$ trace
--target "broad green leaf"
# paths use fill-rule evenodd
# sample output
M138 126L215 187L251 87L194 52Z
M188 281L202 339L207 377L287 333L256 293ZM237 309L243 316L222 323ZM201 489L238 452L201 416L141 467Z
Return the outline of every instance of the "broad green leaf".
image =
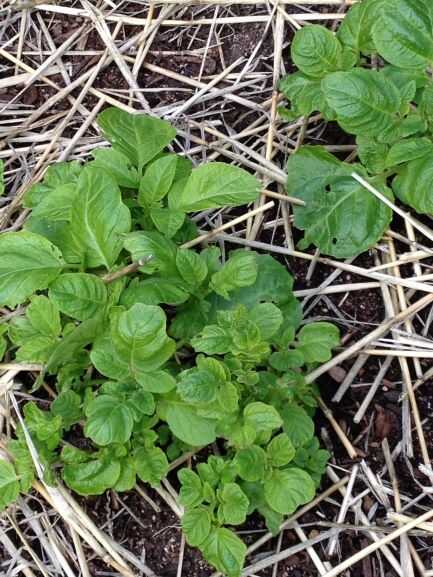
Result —
M87 462L92 459L92 453L83 450L71 445L64 445L61 451L60 457L62 462L68 464L82 463Z
M199 416L195 408L181 401L164 401L165 418L173 434L183 442L193 446L201 446L209 444L215 441L216 437L216 433L215 429L216 425L215 420Z
M307 25L296 32L291 47L291 53L292 59L296 66L305 74L310 77L317 78L322 78L330 73L342 69L342 48L339 41L332 32L323 26L319 25Z
M15 356L15 360L21 362L27 362L44 363L48 361L53 351L55 350L56 344L55 340L51 337L40 335L38 335L30 340L23 343L17 351Z
M287 405L280 410L280 413L283 420L283 429L294 446L298 447L304 444L313 438L314 434L314 422L304 409L297 405Z
M153 393L157 393L162 394L166 393L172 390L176 387L176 380L166 371L160 370L144 373L137 376L137 379L143 390Z
M286 465L295 458L295 449L287 434L281 433L272 439L267 448L267 455L272 466L277 467L281 467Z
M86 267L91 268L97 267L102 265L109 269L114 265L122 248L123 242L122 235L129 232L131 224L129 209L122 203L120 189L111 176L99 168L89 165L83 169L77 183L77 198L72 207L70 228L71 240Z
M265 497L269 505L277 512L283 514L292 514L300 506L307 503L312 500L315 494L315 484L307 472L297 468L292 468L285 470L274 469L268 479L266 479L264 485Z
M249 506L249 500L237 483L227 483L219 493L219 498L221 502L218 512L218 517L224 521L222 522L232 525L238 525L245 522Z
M20 491L20 487L19 480L12 464L4 460L0 460L0 510L5 509L10 504L16 500Z
M158 271L168 274L172 273L174 277L177 269L175 263L177 249L175 244L169 239L160 233L155 231L147 232L137 231L127 235L124 246L127 251L131 253L131 257L135 261L142 259L150 259L152 260L140 269L144 272L151 273Z
M158 486L160 482L168 473L169 467L167 459L163 451L157 447L152 448L141 448L136 451L134 455L134 459L137 473L141 480L148 483L153 486Z
M260 191L260 183L256 178L241 168L218 162L204 164L197 168L193 169L183 189L176 194L169 194L169 207L186 212L191 212L226 206L239 206L253 201L257 198Z
M187 402L196 403L205 403L213 401L216 397L219 383L215 376L212 372L205 370L201 370L197 368L193 368L182 372L179 377L177 389L182 399Z
M66 484L73 490L80 495L100 495L105 492L108 488L114 487L120 475L121 467L119 461L112 461L108 463L96 459L88 462L77 464L77 463L65 465L63 471L63 478Z
M421 214L433 214L433 200L431 184L433 176L433 171L432 154L429 154L415 160L410 161L402 167L392 183L393 190L398 198Z
M382 0L364 0L361 2L357 3L350 8L346 14L341 24L337 33L337 37L343 45L356 53L370 54L377 51L372 36L372 29L379 15L379 11L382 4Z
M204 281L208 273L206 262L200 255L191 250L185 249L178 249L176 256L176 265L179 272L184 281L191 287L196 288L200 286Z
M103 446L113 443L123 443L127 442L131 435L134 421L131 409L117 398L109 395L99 395L87 405L86 410L87 421L85 427L85 434L89 437L97 444Z
M205 507L198 507L197 508L186 511L182 517L182 528L187 542L190 546L199 547L208 536L211 529L211 516Z
M67 273L59 277L50 285L49 294L51 300L55 302L61 312L75 319L82 321L87 320L103 310L107 302L107 290L105 285L101 279L95 275L84 273Z
M340 334L338 328L333 324L326 322L317 322L305 325L299 332L297 336L298 340L297 348L301 351L306 362L326 362L332 357L332 349L339 345L340 339Z
M249 317L252 322L254 322L259 329L262 338L267 340L274 336L280 327L283 321L283 316L281 311L278 307L271 303L260 303L249 311Z
M79 395L71 390L61 392L51 405L51 412L56 416L60 416L62 420L62 425L67 431L71 426L79 421L82 415L81 404L81 399Z
M35 477L35 470L33 460L23 434L18 433L18 438L8 442L7 446L8 452L13 456L14 467L19 479L19 484L21 492L29 492Z
M26 231L5 233L0 236L0 305L13 307L26 301L28 297L38 290L45 290L60 273L63 265L61 253L56 247L43 237Z
M121 469L119 477L114 486L113 489L118 492L129 491L133 490L136 484L136 468L134 460L131 458L125 458L120 461Z
M385 165L389 149L389 144L379 142L375 139L363 136L358 136L356 140L358 156L362 164L367 170L369 173L374 174L385 172Z
M155 401L153 395L149 392L141 389L135 391L131 396L130 395L125 403L131 411L134 417L135 421L139 422L142 419L143 415L150 416L154 414L155 410Z
M50 222L57 221L70 221L72 212L72 207L77 196L76 183L60 185L50 192L47 192L45 195L33 210L31 215L33 219L49 219Z
M181 485L179 496L180 503L184 506L194 508L201 504L203 500L203 486L199 476L194 472L186 468L184 468L179 471L177 475Z
M251 446L240 450L236 453L236 458L235 460L239 467L239 475L243 480L251 482L263 480L266 462L266 453L262 448L256 445Z
M271 405L266 404L262 402L252 402L246 406L243 412L245 423L254 427L257 432L268 431L281 427L283 422L277 410Z
M275 536L280 532L280 528L283 521L283 515L276 512L270 507L266 501L264 496L263 483L252 483L248 482L242 484L242 488L247 495L257 511L265 518L266 525L269 531Z
M176 130L168 123L160 119L141 114L130 114L117 108L110 108L103 111L98 117L97 121L103 132L105 137L110 141L114 148L119 150L125 154L140 170L168 145L176 137Z
M412 138L398 142L391 147L385 161L385 167L388 168L427 156L433 157L433 144L431 140L425 137L420 138Z
M91 350L90 357L92 363L99 373L109 378L121 381L123 380L128 372L128 366L126 362L122 362L116 357L113 345L109 335L104 335L96 340Z
M230 298L230 292L238 288L254 285L257 277L258 267L255 253L248 251L244 251L240 250L233 253L223 267L217 272L212 275L210 287L217 293L227 299Z
M295 225L305 232L304 247L312 243L324 253L340 258L354 256L363 252L372 246L382 237L392 218L392 210L354 180L351 176L352 171L361 172L361 169L341 162L321 147L305 146L290 157L288 164L288 193L302 200L307 204L303 207L295 207ZM380 189L392 199L390 191L384 186Z
M29 191L24 195L23 204L26 208L34 208L44 199L57 189L67 184L75 184L82 169L82 165L77 161L66 162L54 163L50 165L44 175L42 183L37 183L31 187Z
M45 296L41 295L37 295L31 299L31 302L26 311L26 315L32 326L39 333L44 336L54 338L58 337L61 331L61 327L59 311L57 304L53 302Z
M174 306L179 305L187 301L190 295L178 278L161 278L153 275L151 278L141 281L137 278L134 278L127 288L122 294L121 299L121 304L125 306L130 307L137 303L141 303L147 305L157 305L162 303Z
M230 351L232 342L231 337L227 334L226 330L216 325L207 325L200 334L191 340L191 344L196 352L203 352L210 355L217 354L224 354Z
M177 165L177 156L172 154L161 157L155 160L147 167L143 176L140 181L138 200L139 204L144 207L151 206L164 198L168 194L173 182Z
M60 416L55 416L47 411L42 411L35 403L31 402L24 406L25 423L30 433L38 440L46 444L47 450L52 450L56 448L60 441L60 435L62 427L62 420Z
M344 130L352 134L371 136L378 136L383 140L390 131L395 128L398 117L397 116L401 106L401 96L395 85L386 78L382 73L372 70L358 68L347 72L336 72L323 79L322 84L328 104L337 113L337 121Z
M14 316L9 323L8 332L9 339L16 345L22 345L31 340L39 336L39 332L34 328L30 322L27 317Z
M167 208L154 207L150 211L150 216L156 228L168 238L172 238L177 233L184 223L185 219L185 213L178 210Z
M425 67L433 61L433 47L432 20L433 14L431 10L430 3L423 0L384 0L380 5L380 9L373 30L373 39L378 51L382 57L392 64L401 68L417 69Z
M111 337L115 352L118 358L128 366L130 374L135 378L141 373L150 372L160 367L173 352L172 345L166 334L166 319L164 311L159 307L150 305L136 304L126 311L119 311L111 317ZM159 352L162 356L159 360Z
M275 369L281 372L285 372L289 370L294 368L298 368L302 367L305 363L304 355L301 351L297 350L287 350L283 351L277 352L273 352L269 358L269 364Z
M312 78L303 74L302 72L295 72L282 78L279 84L279 89L291 103L292 107L292 113L294 118L301 116L307 116L316 111L322 111L326 109L327 105L321 84L321 78Z
M51 354L46 367L50 373L55 373L61 367L72 361L76 360L78 353L91 343L93 343L101 332L104 320L102 315L99 314L81 323L72 330L63 336L62 340L56 345Z
M309 474L315 482L316 486L319 486L321 478L325 471L327 463L331 455L326 450L320 449L320 445L316 436L311 441L297 450L294 462L295 465L309 473Z
M244 564L247 548L243 541L233 532L226 528L218 528L212 530L209 536L201 546L201 550L206 560L214 566L218 570L228 577L239 577Z
M90 165L99 168L111 175L118 185L125 188L138 188L139 184L139 179L137 171L132 165L131 160L119 150L112 148L106 149L102 148L91 152L95 160Z

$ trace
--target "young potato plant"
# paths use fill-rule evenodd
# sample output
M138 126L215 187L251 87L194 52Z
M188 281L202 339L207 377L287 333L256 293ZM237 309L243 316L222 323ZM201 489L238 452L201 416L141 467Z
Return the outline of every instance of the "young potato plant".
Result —
M189 213L256 200L260 187L256 179L239 168L214 162L193 168L189 161L166 150L175 137L174 128L159 119L108 109L97 120L112 148L96 149L93 160L84 165L74 162L51 165L42 183L34 185L25 198L25 206L32 209L23 231L0 235L0 305L12 310L0 327L0 359L41 367L33 391L46 382L55 390L55 400L25 403L23 407L24 420L7 447L11 459L0 461L0 507L5 508L21 491L28 492L35 477L34 457L36 453L48 484L60 478L79 495L98 495L109 489L121 492L133 489L138 480L156 487L169 472L170 463L184 452L218 442L218 452L196 466L179 470L180 502L185 511L181 522L188 544L199 547L206 559L227 576L238 577L242 569L247 547L234 531L255 510L263 515L270 530L277 531L283 518L313 498L328 457L314 435L315 387L305 383L304 370L329 359L340 338L337 328L326 322L302 324L301 309L292 292L292 279L286 268L271 257L244 250L233 250L225 261L215 245L194 251L181 246L198 235Z
M290 102L290 108L281 109L282 117L290 120L319 111L327 121L336 121L343 130L356 137L358 164L349 164L341 161L320 146L304 146L288 160L288 193L307 202L305 207L295 207L295 225L305 231L302 247L313 244L324 253L343 258L357 255L371 247L381 238L392 218L392 210L351 177L355 171L391 200L397 198L420 214L433 214L432 180L433 176L433 86L431 68L433 60L433 4L428 0L363 0L349 9L336 34L321 25L308 25L297 32L292 42L291 53L293 61L299 70L281 79L280 88Z

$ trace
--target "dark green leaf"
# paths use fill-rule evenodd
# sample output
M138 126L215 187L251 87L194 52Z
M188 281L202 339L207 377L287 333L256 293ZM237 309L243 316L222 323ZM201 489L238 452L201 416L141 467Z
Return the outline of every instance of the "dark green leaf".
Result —
M190 286L194 288L194 289L200 286L204 281L208 273L206 262L200 255L191 250L185 249L178 249L176 256L176 265L179 272L184 281Z
M120 475L121 469L119 461L103 462L97 459L85 463L65 465L63 472L63 477L67 485L73 490L80 495L99 495L105 492L109 488L114 487Z
M107 302L107 290L105 285L101 279L94 275L83 273L67 273L59 277L51 284L49 293L50 297L58 306L61 312L75 319L82 321L87 320L103 310Z
M131 436L134 420L132 411L127 405L119 401L116 397L108 395L99 395L87 405L86 410L87 421L85 428L85 434L89 437L97 444L103 446L113 443L125 443Z
M137 474L141 480L150 484L153 486L158 486L163 478L167 475L169 467L167 459L163 451L157 447L151 448L141 448L136 451L134 457Z
M415 209L419 214L433 214L433 201L431 185L433 174L433 165L432 161L433 155L430 154L411 161L402 167L392 184L393 189L396 195L401 201Z
M56 416L61 416L63 427L67 430L74 424L79 421L82 415L81 404L81 399L79 395L73 391L71 390L61 392L51 405L51 412Z
M179 499L181 504L186 507L196 507L202 503L203 499L203 486L199 476L194 472L187 468L183 468L178 473L178 478L181 484L181 487L179 495Z
M299 69L309 77L322 78L330 73L342 69L342 48L339 41L332 32L325 27L320 25L307 25L297 31L292 42L291 51L292 60Z

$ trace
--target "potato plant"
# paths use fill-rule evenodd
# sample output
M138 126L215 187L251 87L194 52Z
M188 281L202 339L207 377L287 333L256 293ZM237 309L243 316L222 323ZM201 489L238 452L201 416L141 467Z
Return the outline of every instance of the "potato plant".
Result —
M7 447L10 459L0 461L0 508L8 506L20 493L29 491L35 478L35 454L48 484L62 480L79 495L99 495L109 489L119 492L133 490L138 480L156 487L169 472L170 463L185 452L212 444L219 452L178 471L180 504L185 508L181 523L188 544L199 547L206 559L228 577L240 576L247 547L234 530L255 510L263 515L270 530L276 533L284 517L313 498L328 458L314 434L315 386L305 383L304 370L328 360L339 341L338 329L327 322L303 324L301 309L292 292L293 279L285 267L268 255L234 249L224 261L217 246L191 250L182 246L199 234L189 215L193 212L248 203L258 198L259 181L238 167L212 162L194 168L189 160L168 150L176 131L163 120L107 108L97 119L111 147L95 150L94 159L82 165L75 161L51 165L43 181L30 188L23 203L32 210L23 230L0 235L0 306L10 308L9 320L0 323L0 359L37 366L41 370L33 385L33 392L47 382L56 393L49 403L28 402L23 405L24 418Z
M363 0L350 8L336 34L321 25L307 25L296 33L291 48L292 60L299 70L281 79L280 88L291 104L280 110L282 117L290 120L319 111L327 121L334 121L346 132L355 137L358 163L344 163L320 146L304 146L289 158L287 192L307 202L305 207L295 207L295 225L306 233L301 246L316 245L323 253L342 258L355 256L375 245L389 226L393 211L352 177L354 171L392 201L396 198L420 214L433 214L432 180L433 176L433 84L431 76L433 57L433 4L428 0Z

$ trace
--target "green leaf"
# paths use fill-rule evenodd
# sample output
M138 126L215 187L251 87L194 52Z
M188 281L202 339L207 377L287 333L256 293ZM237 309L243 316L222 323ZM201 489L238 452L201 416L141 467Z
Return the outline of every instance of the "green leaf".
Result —
M4 460L0 460L0 510L2 510L17 499L20 491L20 486L19 481L12 464Z
M219 518L224 520L224 523L232 525L238 525L244 523L247 516L249 505L249 499L242 490L236 483L227 483L219 493L219 498L221 502L218 513Z
M385 171L385 164L389 149L389 144L381 143L376 140L369 137L362 136L358 136L356 140L358 156L363 166L372 174L381 173Z
M70 221L72 211L72 207L75 201L77 195L76 184L74 183L60 185L46 194L32 211L32 219L48 219L51 221Z
M103 311L107 302L108 295L106 287L103 281L95 275L83 273L68 273L60 276L50 285L49 294L50 298L59 308L61 312L75 319L82 321L86 320L94 316L99 312Z
M196 403L205 403L213 401L216 397L219 383L217 379L213 373L207 370L202 370L195 368L194 368L183 371L180 375L180 379L177 385L177 389L182 399L187 402Z
M292 104L292 111L290 111L294 118L301 116L307 116L316 111L324 111L328 108L322 88L321 79L313 78L305 75L301 72L295 72L282 78L279 84L279 89ZM284 117L284 113L280 108L279 113ZM289 118L284 118L288 121L293 120Z
M218 570L228 577L239 577L244 564L247 548L243 541L233 532L226 528L218 528L212 530L209 536L201 546L201 550L206 560L210 563Z
M78 422L82 416L81 403L81 399L79 395L71 390L61 392L51 405L51 412L56 416L61 416L63 427L67 430L74 424Z
M73 490L80 495L100 495L105 492L108 488L114 487L121 473L121 466L119 461L103 462L97 459L84 463L65 464L63 471L63 477L66 484Z
M186 507L196 507L202 503L203 499L203 486L199 476L194 472L187 468L183 468L178 473L178 478L181 484L181 488L179 494L179 499L181 504Z
M138 303L149 305L168 304L174 306L179 305L187 301L190 295L185 288L180 282L178 278L160 278L153 275L151 278L141 281L136 278L134 278L126 290L122 293L121 304L129 308Z
M134 457L137 474L141 480L150 484L153 486L158 486L163 478L167 475L169 468L168 462L164 452L159 447L154 447L152 448L140 448L135 452Z
M224 354L230 351L232 340L231 338L224 329L216 325L209 325L204 328L202 332L191 340L191 344L196 352L203 352L210 355L217 354Z
M392 210L349 176L354 170L362 173L360 169L341 162L321 147L305 146L290 157L288 164L288 193L304 201L307 205L303 207L295 206L295 226L306 231L303 247L312 243L324 253L340 258L344 258L357 255L375 245L388 227L392 217ZM391 194L385 186L380 189L392 199Z
M431 184L433 176L432 154L409 162L403 166L393 181L392 186L396 195L400 200L414 209L421 214L433 214L433 198L431 188Z
M143 177L140 182L138 198L139 204L144 207L153 205L164 198L168 194L173 182L177 165L177 156L172 154L161 157L153 161L146 169Z
M356 53L370 54L375 52L375 45L372 36L372 29L379 15L379 10L383 0L364 0L352 6L347 12L341 24L337 33L337 37L343 45Z
M114 148L119 150L125 154L132 162L136 166L140 169L154 158L176 137L176 130L168 123L160 119L141 114L131 114L123 111L117 108L108 108L99 115L97 120L99 125L102 129L105 137L111 142Z
M89 165L82 170L77 183L77 198L72 208L70 228L71 240L76 250L85 266L91 268L102 265L109 269L114 265L122 248L122 235L129 232L131 224L129 209L123 204L119 187L110 175L98 168Z
M291 47L291 53L292 59L296 66L305 74L310 77L321 78L332 72L336 71L342 68L342 48L339 41L332 32L323 26L319 25L307 25L296 32Z
M339 345L340 339L339 329L333 324L326 322L317 322L305 325L298 334L298 348L302 353L306 362L326 362L332 357L332 349Z
M173 273L174 277L177 271L175 262L177 247L172 241L157 231L147 232L137 231L127 235L124 246L127 251L131 253L131 257L135 261L142 259L151 259L150 262L140 269L144 272L151 273L159 271L168 274Z
M286 465L295 458L295 449L287 434L281 433L272 439L267 448L267 455L270 461L270 464L275 467L281 467Z
M105 149L101 148L91 152L95 160L90 165L100 169L109 174L110 174L119 186L122 187L136 189L139 185L139 177L136 169L132 167L132 163L128 157L120 151L112 148Z
M61 253L54 245L44 238L30 232L22 231L5 233L0 236L0 305L13 307L26 301L28 297L38 290L45 290L60 273L63 265Z
M401 68L415 69L425 67L433 61L433 55L432 14L430 4L420 0L386 0L381 3L377 19L373 29L373 39L378 51L382 57L391 63Z
M315 494L315 486L313 481L309 475L303 470L296 468L292 468L285 470L274 469L268 479L266 479L264 485L265 497L269 505L276 511L282 514L292 514L300 506L307 503L312 500Z
M32 326L39 333L44 336L54 338L58 337L61 331L61 327L59 311L57 305L45 296L39 295L32 298L31 302L26 311L26 315Z
M426 156L433 157L433 144L431 140L425 137L421 138L412 138L400 141L392 146L386 158L385 165L386 168L394 167L396 165L419 159L421 159Z
M212 275L210 287L218 294L227 299L230 298L229 292L241 287L252 286L255 282L257 277L258 267L255 253L241 250L232 253L230 257L223 267L217 272Z
M262 402L252 402L246 406L243 412L245 423L254 427L257 432L266 431L271 431L280 427L283 422L277 410L271 405L266 404Z
M160 370L144 373L137 376L137 379L143 389L144 390L152 393L156 393L163 394L168 392L172 390L176 387L176 380L166 371Z
M304 444L313 438L314 434L314 423L312 419L302 407L292 404L294 405L287 405L280 410L280 413L283 420L283 429L289 439L296 448Z
M281 311L278 307L271 303L260 303L249 311L249 318L259 329L262 338L267 340L276 334L283 321L283 316Z
M123 443L127 442L131 435L134 421L133 414L129 407L114 396L108 395L99 395L87 405L86 410L87 421L85 427L85 435L91 438L97 445L104 446L114 443Z
M305 360L302 351L296 350L290 350L277 352L272 353L269 359L269 364L275 369L281 372L285 372L293 368L300 368L305 364Z
M129 491L133 490L136 484L136 469L134 460L131 458L127 458L120 461L121 467L120 475L116 483L113 488L117 492Z
M187 510L182 517L182 528L187 542L190 546L199 547L208 536L211 529L211 516L205 507L198 507L194 509Z
M206 262L201 256L193 251L186 249L178 249L176 256L176 265L179 272L184 281L190 286L197 289L204 281L208 273Z
M31 402L24 405L24 412L26 425L31 434L36 436L39 441L46 443L49 450L51 450L57 447L60 441L60 432L62 428L62 420L60 416L54 416L46 411L42 411L35 403Z
M173 434L182 441L193 446L202 446L214 442L216 438L215 421L198 415L195 408L180 401L164 401L165 418Z
M38 335L21 345L16 353L15 360L21 362L27 362L44 363L48 361L52 353L55 348L56 344L52 337L47 337L42 335Z
M197 168L193 169L183 189L176 194L169 194L169 207L186 212L191 212L226 206L239 206L253 201L257 198L260 191L260 184L256 178L241 168L218 162L204 164Z
M166 319L164 311L159 307L150 305L136 304L126 311L120 311L111 318L111 337L116 354L122 362L128 365L131 375L154 370L154 368L149 368L149 363L153 361L152 357L160 351L169 341L166 335Z
M19 478L20 491L25 492L29 492L35 477L35 470L33 460L29 450L23 433L18 432L18 439L13 439L8 443L7 448L13 459L14 463L14 467Z
M156 228L168 238L172 238L177 233L184 223L185 219L185 213L176 209L154 207L150 211L150 216Z
M372 70L358 68L348 72L336 72L323 79L322 84L328 104L337 113L337 121L344 130L349 133L368 136L377 136L383 138L396 126L397 116L401 106L401 99L400 94L395 85L386 78L382 73Z
M235 461L239 467L239 475L243 480L251 482L263 480L266 462L266 453L262 448L256 445L252 445L252 446L242 449L237 452Z

